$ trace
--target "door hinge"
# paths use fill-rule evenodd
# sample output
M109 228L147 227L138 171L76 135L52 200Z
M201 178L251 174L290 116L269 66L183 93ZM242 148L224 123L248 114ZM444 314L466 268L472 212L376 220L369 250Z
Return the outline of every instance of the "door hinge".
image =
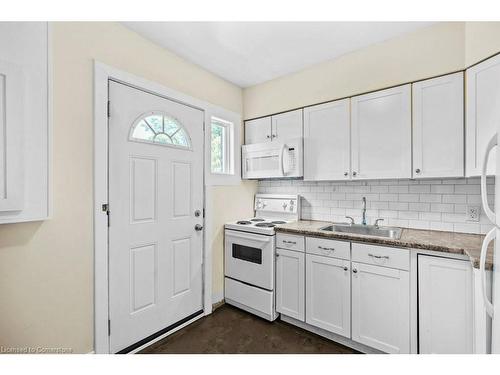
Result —
M111 322L108 318L108 336L110 336L111 332Z
M107 222L109 228L110 225L110 216L109 205L107 204L102 204L102 211L106 213L107 217Z
M110 118L111 113L110 102L108 99L107 106L107 117Z

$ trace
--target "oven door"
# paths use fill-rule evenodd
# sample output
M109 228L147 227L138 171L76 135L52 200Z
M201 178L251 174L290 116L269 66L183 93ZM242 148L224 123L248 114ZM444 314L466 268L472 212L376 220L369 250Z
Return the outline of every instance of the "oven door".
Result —
M275 236L270 236L230 230L225 230L225 276L232 278L236 280L269 290L273 290L274 286L274 258Z

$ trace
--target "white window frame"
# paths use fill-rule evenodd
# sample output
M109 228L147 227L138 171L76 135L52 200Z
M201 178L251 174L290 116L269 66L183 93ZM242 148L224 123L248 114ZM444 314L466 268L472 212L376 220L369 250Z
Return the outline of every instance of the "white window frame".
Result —
M211 186L239 185L241 182L241 170L242 120L241 115L218 107L213 106L208 109L207 114L208 122L206 125L206 139L205 141L207 145L206 150L206 185ZM212 172L211 165L211 131L212 119L228 125L229 131L226 138L228 139L225 146L226 149L225 162L227 166L227 171L221 172Z
M210 117L210 140L212 143L212 126L216 125L220 126L224 128L222 148L222 162L223 170L219 172L210 169L210 173L220 175L230 175L234 174L234 124L226 120L216 117ZM212 150L211 143L210 145L210 153Z

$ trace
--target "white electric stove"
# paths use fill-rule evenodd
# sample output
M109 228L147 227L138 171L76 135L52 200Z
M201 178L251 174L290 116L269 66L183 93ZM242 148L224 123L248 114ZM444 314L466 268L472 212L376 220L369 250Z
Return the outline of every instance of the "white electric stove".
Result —
M254 203L255 217L225 224L225 302L272 321L278 317L275 308L275 226L299 220L300 216L300 196L292 195L256 194Z

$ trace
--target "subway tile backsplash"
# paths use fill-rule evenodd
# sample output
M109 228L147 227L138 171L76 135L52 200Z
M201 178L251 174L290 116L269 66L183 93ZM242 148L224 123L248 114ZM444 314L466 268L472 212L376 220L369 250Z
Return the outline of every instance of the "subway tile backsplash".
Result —
M263 180L258 183L258 193L297 194L302 195L302 219L341 222L346 222L346 215L353 217L357 224L361 222L362 196L367 198L367 220L370 225L378 218L384 219L383 225L468 233L485 233L492 227L482 208L479 222L466 221L466 206L481 206L480 187L480 178L461 178L458 179L400 180L340 181L319 182L294 180ZM494 201L494 177L487 180L488 200L492 208Z

